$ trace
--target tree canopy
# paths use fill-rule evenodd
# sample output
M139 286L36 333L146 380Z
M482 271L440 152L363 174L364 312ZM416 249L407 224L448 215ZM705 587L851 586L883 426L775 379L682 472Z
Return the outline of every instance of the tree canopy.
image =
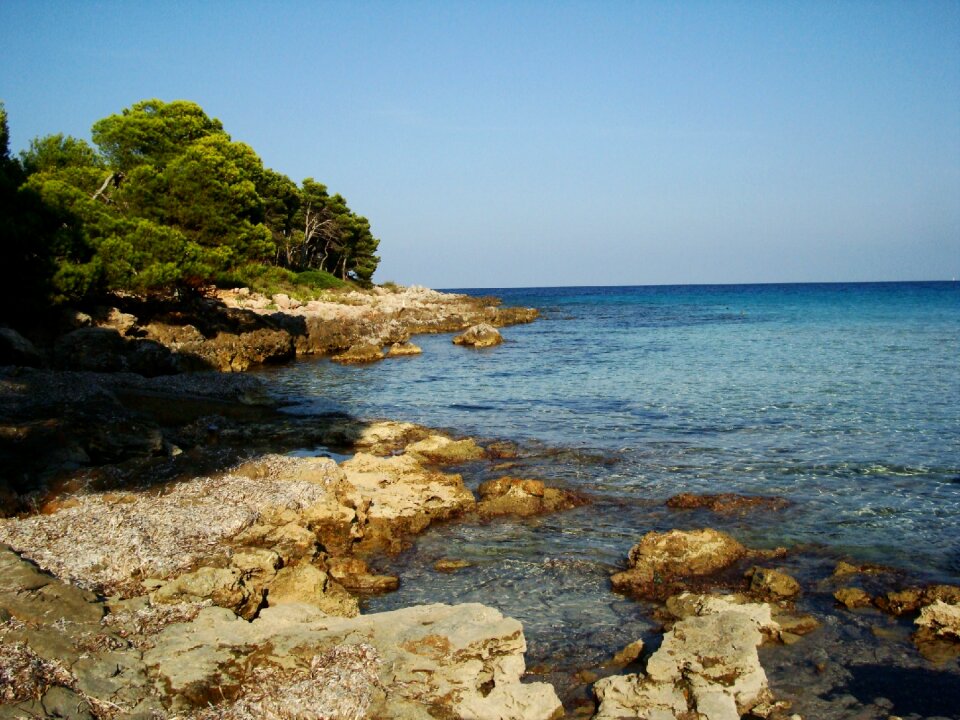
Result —
M93 124L92 143L60 134L37 138L16 159L10 155L6 111L0 103L0 215L4 233L0 255L7 268L24 270L24 282L48 302L73 301L113 291L168 292L237 277L253 265L274 265L297 273L318 272L369 285L380 258L375 255L378 245L367 219L355 214L341 195L330 195L324 185L308 177L299 186L286 176L266 167L252 147L232 139L219 120L208 117L199 105L186 101L166 102L147 99Z

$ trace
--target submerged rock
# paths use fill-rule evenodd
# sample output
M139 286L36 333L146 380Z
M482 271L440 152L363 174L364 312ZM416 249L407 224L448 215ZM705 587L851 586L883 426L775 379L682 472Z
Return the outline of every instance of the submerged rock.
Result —
M720 513L743 512L756 509L780 510L791 504L785 498L765 496L749 496L732 493L710 494L702 494L684 493L669 498L665 503L667 507L674 509L698 509L703 508Z
M452 342L457 345L464 345L476 348L483 348L495 346L500 344L504 341L501 335L492 325L482 323L471 327L461 334L454 337Z
M837 590L834 594L834 598L840 603L850 610L872 606L873 602L872 597L862 589L853 587L847 587Z
M434 563L433 567L437 572L450 573L469 567L472 565L469 561L458 559L441 558Z

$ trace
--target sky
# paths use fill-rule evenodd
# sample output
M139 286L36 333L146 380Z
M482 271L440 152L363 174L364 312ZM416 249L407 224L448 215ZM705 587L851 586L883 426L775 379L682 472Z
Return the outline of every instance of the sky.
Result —
M464 2L293 2L0 0L0 97L8 110L13 151L21 151L35 137L58 132L89 139L92 123L146 98L195 100L236 139L252 145L267 165L297 181L310 176L345 196L353 210L369 218L383 258L374 279L441 288L952 279L960 272L960 1L688 2Z

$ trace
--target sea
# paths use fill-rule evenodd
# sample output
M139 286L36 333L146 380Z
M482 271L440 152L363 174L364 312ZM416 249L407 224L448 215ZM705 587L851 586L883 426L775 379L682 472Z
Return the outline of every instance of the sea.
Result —
M321 358L263 371L274 391L294 414L339 412L365 419L384 418L414 422L480 440L516 442L517 458L456 467L470 487L504 474L532 477L586 494L590 505L537 519L442 524L427 531L402 555L377 561L377 569L400 575L400 590L364 601L369 613L427 602L482 602L522 621L528 644L527 665L564 692L576 694L576 670L598 667L618 649L638 638L655 647L660 632L653 605L612 593L608 575L624 567L629 549L648 531L709 526L728 532L750 548L788 548L779 565L805 585L799 608L818 617L823 627L794 645L762 651L773 690L807 718L960 717L960 666L955 658L925 658L910 641L911 620L837 609L831 575L838 560L892 567L894 583L960 583L960 283L954 282L865 283L458 289L460 293L499 296L504 304L540 308L537 322L502 329L504 345L480 351L452 345L450 335L417 335L424 354L365 366L342 366ZM724 514L666 508L667 498L683 492L761 495L787 499L787 509ZM472 565L454 574L436 573L432 564L441 557L468 560ZM302 448L299 453L326 454L326 448Z

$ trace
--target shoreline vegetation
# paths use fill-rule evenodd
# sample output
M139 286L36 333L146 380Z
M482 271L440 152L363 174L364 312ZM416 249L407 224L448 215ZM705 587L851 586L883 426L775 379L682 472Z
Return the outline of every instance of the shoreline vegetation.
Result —
M403 579L379 567L436 523L505 523L591 505L583 489L504 473L519 451L509 438L470 438L401 421L284 413L265 382L244 370L313 355L352 365L420 353L412 338L423 333L461 333L451 340L471 352L504 342L497 328L535 321L537 309L502 307L498 300L372 283L378 245L367 220L310 178L297 185L272 170L193 103L151 100L99 121L92 130L96 146L60 135L37 139L18 160L9 155L5 111L0 107L0 206L6 230L3 259L13 278L0 302L0 508L0 718L243 720L253 718L536 720L577 717L673 720L798 719L790 704L769 686L759 648L788 650L829 621L798 607L803 593L829 592L843 613L871 612L915 619L914 643L932 661L953 662L960 653L960 587L911 585L900 570L842 562L816 588L803 586L780 566L792 548L756 549L710 527L642 533L610 581L610 590L636 600L663 628L657 644L628 637L608 661L556 682L549 666L527 669L522 624L482 604L423 605L363 614L364 598L396 590ZM727 494L671 497L672 510L718 513L781 512L785 499ZM456 574L466 563L452 546L433 571ZM318 447L339 458L294 453ZM490 478L471 490L472 473Z

